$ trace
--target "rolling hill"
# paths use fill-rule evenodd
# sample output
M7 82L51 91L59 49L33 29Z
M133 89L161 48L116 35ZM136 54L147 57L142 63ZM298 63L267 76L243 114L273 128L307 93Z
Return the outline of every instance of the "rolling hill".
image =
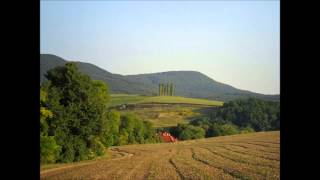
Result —
M218 82L199 72L193 71L173 71L157 73L130 75L120 75L111 73L90 63L76 62L81 72L88 74L91 78L104 81L108 84L112 93L136 94L147 95L156 95L158 91L158 83L173 83L175 86L175 95L194 98L199 98L224 101L227 101L239 98L255 97L266 100L272 100L279 101L279 95L266 95L238 89L226 84ZM49 54L41 54L40 59L40 83L46 81L45 74L48 70L66 63L67 61L57 56Z

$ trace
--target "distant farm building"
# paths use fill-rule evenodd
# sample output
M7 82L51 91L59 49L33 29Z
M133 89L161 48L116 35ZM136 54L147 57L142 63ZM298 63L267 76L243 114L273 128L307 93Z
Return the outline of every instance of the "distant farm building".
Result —
M166 132L162 132L161 134L160 132L160 136L164 142L176 142L179 140L170 134L171 133Z

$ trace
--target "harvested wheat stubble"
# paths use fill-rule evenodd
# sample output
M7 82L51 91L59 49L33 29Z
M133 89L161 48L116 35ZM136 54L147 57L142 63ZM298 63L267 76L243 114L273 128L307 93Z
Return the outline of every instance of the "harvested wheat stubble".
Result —
M97 161L76 163L76 165L70 165L63 167L59 167L41 171L41 179L104 179L108 180L117 179L133 179L137 180L148 179L207 179L280 179L280 151L279 144L280 140L278 131L274 132L266 132L245 134L186 141L174 143L151 144L119 146L110 148L111 155L109 159L104 159Z

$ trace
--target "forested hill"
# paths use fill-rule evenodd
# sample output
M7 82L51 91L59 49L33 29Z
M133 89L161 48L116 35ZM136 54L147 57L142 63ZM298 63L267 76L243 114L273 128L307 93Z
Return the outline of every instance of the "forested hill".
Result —
M111 73L92 64L81 62L76 62L81 72L88 74L93 79L102 80L108 84L112 93L142 94L143 95L156 95L158 92L158 87L159 83L173 83L175 86L175 95L187 97L212 99L215 100L227 101L239 98L255 97L266 100L279 100L279 95L265 95L238 89L226 84L218 82L199 72L193 71L173 71L157 73L133 75L125 76ZM67 61L57 56L48 54L42 54L40 60L41 67L40 74L41 84L45 79L45 73L50 69L65 64Z

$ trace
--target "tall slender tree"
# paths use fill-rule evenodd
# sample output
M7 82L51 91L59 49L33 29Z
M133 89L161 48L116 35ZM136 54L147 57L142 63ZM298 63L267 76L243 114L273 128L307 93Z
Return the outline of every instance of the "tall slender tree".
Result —
M161 95L164 96L164 86L165 85L161 84Z
M161 96L161 84L159 82L159 87L158 92L159 90L158 95Z
M172 83L172 96L174 96L174 85Z
M163 84L164 88L164 96L166 96L166 93L167 89L165 84Z
M167 96L171 95L169 93L170 90L169 87L169 83L167 83Z

